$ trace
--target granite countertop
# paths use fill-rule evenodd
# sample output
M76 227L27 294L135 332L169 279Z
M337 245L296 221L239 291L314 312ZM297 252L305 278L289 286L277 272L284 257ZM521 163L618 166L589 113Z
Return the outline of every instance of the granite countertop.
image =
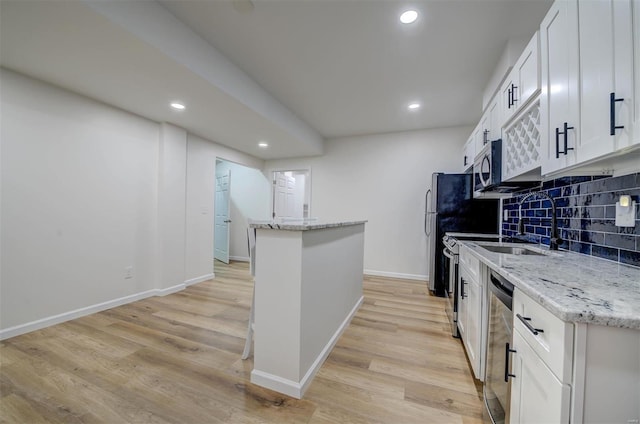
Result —
M551 251L547 248L528 244L469 241L459 241L484 263L514 284L515 287L531 297L559 318L566 321L636 329L640 329L640 268L625 265L582 254L565 251ZM497 253L485 249L481 246L519 246L538 251L545 255L517 255Z
M285 220L278 220L274 221L253 221L249 223L249 228L278 230L297 231L317 230L321 229L341 227L357 225L363 224L367 222L367 220L355 221L346 221L326 222L314 220L293 220L289 221Z

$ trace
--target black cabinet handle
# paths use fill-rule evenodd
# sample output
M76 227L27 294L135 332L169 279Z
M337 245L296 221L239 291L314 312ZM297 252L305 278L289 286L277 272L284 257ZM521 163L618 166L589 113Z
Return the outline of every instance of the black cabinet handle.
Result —
M535 335L539 335L537 334L542 333L545 331L542 329L538 329L533 327L529 322L532 319L528 317L524 317L519 314L516 314L517 318L522 322L529 331Z
M464 158L464 162L463 166L466 166L467 164L467 157L465 154Z
M613 136L615 135L615 130L618 129L623 129L624 125L616 126L615 121L615 104L616 102L620 102L624 100L624 98L617 98L615 97L615 93L611 92L613 93L610 93L610 135Z
M509 87L507 91L508 97L508 109L510 109L513 104L512 101L512 89L510 88Z
M559 158L560 153L567 155L569 150L574 150L574 148L568 148L568 130L574 129L574 127L570 127L567 122L564 122L563 127L563 131L556 127L555 131L556 131L555 135L556 143L556 158ZM562 134L564 138L564 150L560 152L559 141L559 136Z
M513 374L509 373L509 361L510 353L517 353L517 351L513 349L510 349L510 344L507 342L505 345L505 362L504 381L508 383L508 378L511 377L515 378L516 376Z
M464 287L467 283L464 278L461 278L461 298L464 299L466 297Z
M487 129L486 128L483 132L483 145L485 145L487 144L489 140L488 139L489 130Z
M516 105L515 104L518 100L515 95L516 90L518 87L513 84L511 84L511 89L512 105Z
M567 122L564 122L564 133L563 131L564 137L564 153L566 156L569 150L574 150L574 148L568 148L568 130L570 129L574 129L574 127L569 127Z

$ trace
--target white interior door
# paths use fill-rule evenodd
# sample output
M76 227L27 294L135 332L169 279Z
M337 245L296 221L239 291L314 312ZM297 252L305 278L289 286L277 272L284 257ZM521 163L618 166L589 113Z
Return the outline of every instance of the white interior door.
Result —
M229 224L231 223L230 216L230 169L224 175L216 176L215 195L215 218L214 241L214 258L228 264L229 262Z
M304 188L304 180L301 181L302 184L297 184L296 178L284 172L277 172L274 181L274 218L303 218Z

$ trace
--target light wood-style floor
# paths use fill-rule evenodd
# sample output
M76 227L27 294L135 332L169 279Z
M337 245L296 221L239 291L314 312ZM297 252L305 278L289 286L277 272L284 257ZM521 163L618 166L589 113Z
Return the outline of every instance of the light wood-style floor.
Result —
M68 423L100 422L117 423L468 423L481 423L481 386L473 379L460 341L451 338L444 309L444 299L428 295L424 283L368 276L364 281L365 302L319 372L302 400L296 400L249 383L252 360L241 361L252 290L246 263L226 265L216 262L216 279L197 284L173 295L147 299L0 342L0 422L15 423L57 422Z

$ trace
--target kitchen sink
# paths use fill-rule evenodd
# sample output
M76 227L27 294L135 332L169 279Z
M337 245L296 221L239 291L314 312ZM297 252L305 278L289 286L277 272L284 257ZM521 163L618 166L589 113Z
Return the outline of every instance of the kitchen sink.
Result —
M545 256L545 254L529 249L525 247L513 246L497 246L481 245L481 247L489 251L497 253L519 255L532 255Z

